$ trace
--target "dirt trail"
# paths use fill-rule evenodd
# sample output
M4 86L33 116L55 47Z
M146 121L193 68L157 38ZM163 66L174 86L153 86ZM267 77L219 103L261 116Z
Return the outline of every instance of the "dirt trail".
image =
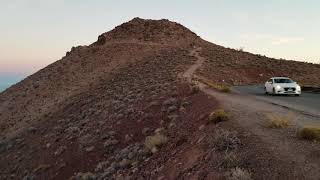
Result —
M190 55L196 57L197 61L191 66L190 67L182 76L184 78L190 83L192 83L192 78L195 71L200 67L201 67L202 63L204 62L205 58L204 58L199 55L199 51L201 51L201 47L193 49L190 53Z
M291 175L294 174L295 179L319 179L320 175L320 149L319 145L297 138L294 125L287 129L272 129L265 126L266 120L266 114L270 113L282 115L287 115L292 112L288 109L284 108L261 101L249 96L244 96L237 94L231 94L221 93L209 88L204 84L197 82L200 90L211 96L215 97L221 104L234 118L236 125L257 136L262 140L265 148L269 149L273 154L269 157L273 156L277 159L281 159L282 161L287 162L292 172L285 172ZM205 59L199 55L200 47L190 52L197 59L196 63L189 68L183 75L191 83L193 74L201 65ZM311 118L308 116L295 112L294 115L295 119L302 118ZM276 164L274 166L280 166L282 165Z

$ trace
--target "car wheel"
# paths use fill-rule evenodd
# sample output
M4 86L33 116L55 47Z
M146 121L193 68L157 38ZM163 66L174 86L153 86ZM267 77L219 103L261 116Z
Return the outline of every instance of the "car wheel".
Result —
M301 95L299 94L295 94L296 97L297 95L297 97Z
M276 95L276 92L274 87L273 90L273 95Z
M265 86L264 90L266 95L268 95L269 94Z

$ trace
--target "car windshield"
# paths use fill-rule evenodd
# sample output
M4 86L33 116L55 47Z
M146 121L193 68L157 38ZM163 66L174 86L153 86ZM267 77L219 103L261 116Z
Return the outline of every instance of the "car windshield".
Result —
M274 79L274 82L277 83L292 83L294 82L290 79Z

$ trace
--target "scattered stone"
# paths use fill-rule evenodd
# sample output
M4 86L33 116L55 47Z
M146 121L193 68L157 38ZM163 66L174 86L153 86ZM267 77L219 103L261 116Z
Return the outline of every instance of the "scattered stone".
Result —
M54 153L55 156L57 156L64 152L67 148L66 146L60 146Z
M129 152L128 157L129 159L133 159L135 154L133 152Z
M104 147L107 148L111 146L115 145L119 143L119 141L114 139L110 139L106 141L105 140Z
M70 127L66 129L66 133L75 133L73 134L78 133L80 132L80 128L76 127Z
M15 140L17 144L21 144L24 140L24 138L18 138Z
M165 129L163 128L157 128L154 132L154 133L159 134L160 134L164 133Z
M146 127L147 128L143 128L142 133L143 135L147 135L150 134L151 130L150 128Z
M171 112L177 111L177 106L173 105L169 107L167 111L169 113L173 113Z
M29 133L34 133L32 134L36 133L37 129L38 128L33 127L29 127L28 130Z
M88 134L83 136L82 136L79 138L78 139L79 144L84 147L86 147L93 143L95 139L92 135Z
M6 148L6 144L2 141L0 141L0 153L4 152Z
M45 171L50 168L50 165L46 164L42 164L40 165L32 171L34 172L32 173L37 173Z
M79 173L73 178L70 179L81 180L93 180L97 179L96 175L92 174L94 173L89 172L85 173Z
M133 135L131 134L129 135L128 133L125 137L125 141L127 142L131 140L133 137Z
M107 133L111 136L115 136L116 134L116 132L114 131L110 131Z
M172 121L176 121L179 117L180 116L176 114L172 114L168 116L168 120L169 119Z
M84 149L86 150L84 151L88 152L92 152L95 148L94 146L91 146Z
M35 179L34 175L28 175L24 176L23 180L35 180Z
M206 125L201 125L201 127L200 125L198 129L201 131L204 130L205 126Z
M119 162L120 169L121 167L122 169L128 167L130 165L130 161L127 159L123 159L123 160Z
M165 106L176 104L177 103L177 99L175 98L171 98L166 100L163 102L163 105L167 105Z

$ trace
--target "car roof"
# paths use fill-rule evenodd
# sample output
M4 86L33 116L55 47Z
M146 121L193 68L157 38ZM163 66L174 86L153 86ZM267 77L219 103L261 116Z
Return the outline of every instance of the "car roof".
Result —
M285 77L273 77L270 79L289 79L291 78Z

